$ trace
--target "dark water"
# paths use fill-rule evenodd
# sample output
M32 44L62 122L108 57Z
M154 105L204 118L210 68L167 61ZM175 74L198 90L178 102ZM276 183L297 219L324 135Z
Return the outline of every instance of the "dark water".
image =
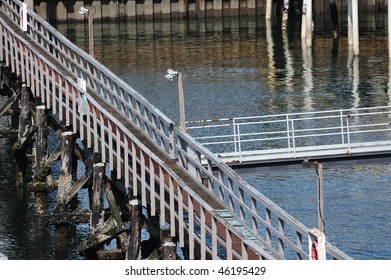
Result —
M177 122L179 118L177 83L166 81L163 76L169 66L187 70L185 81L185 97L186 119L191 120L298 112L383 106L390 104L391 96L387 38L387 19L385 14L361 15L360 26L360 57L351 56L347 43L346 20L343 16L340 23L342 31L339 40L333 40L329 18L317 17L312 53L308 54L302 50L299 27L293 27L284 35L277 23L268 28L262 18L240 18L193 21L121 23L95 23L95 57L144 96L170 118ZM324 170L324 178L326 233L329 241L356 259L391 259L391 165L369 165ZM0 251L14 258L36 259L55 258L52 252L52 234L50 229L41 229L35 225L32 207L32 198L30 193L17 194L14 188L12 158L8 139L1 139L2 164L0 206L2 211L0 229ZM316 200L316 174L314 169L274 173L245 173L241 175L251 184L309 227L317 227ZM88 49L87 24L58 25L62 33L84 49ZM79 258L76 254L70 258Z

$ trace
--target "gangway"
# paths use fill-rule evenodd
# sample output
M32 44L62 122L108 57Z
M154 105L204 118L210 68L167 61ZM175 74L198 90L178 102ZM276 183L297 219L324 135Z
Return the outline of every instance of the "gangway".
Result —
M63 143L71 142L64 137L78 138L92 154L99 154L98 163L93 167L103 167L107 164L110 178L121 184L126 206L123 219L111 188L100 186L110 204L110 211L91 209L85 213L89 222L90 233L100 238L108 233L108 238L117 238L116 234L126 230L126 248L119 248L121 253L138 252L132 241L141 229L138 224L139 218L149 219L156 229L149 231L158 232L168 229L169 237L177 242L177 248L185 248L187 259L310 259L314 235L312 231L249 184L223 162L176 125L141 95L100 63L73 44L52 26L27 7L26 3L16 0L1 0L0 11L0 54L1 70L5 69L20 79L22 91L26 97L34 97L42 111L46 111L61 123ZM81 187L78 182L69 189L65 189L66 194L65 201L56 201L60 212L54 213L52 208L44 210L46 216L57 214L63 223L63 211ZM351 258L322 237L323 258L342 259ZM142 207L149 212L147 218L141 210L136 214L129 213L132 206ZM58 190L62 191L71 184L58 184ZM101 247L108 239L99 239L96 247ZM97 171L93 180L103 177ZM92 216L103 218L93 223ZM202 165L201 159L206 159L207 165ZM136 222L131 224L132 215ZM77 220L74 224L86 222ZM136 223L138 229L131 228Z
M391 153L391 106L386 106L378 107L298 113L280 114L263 116L215 119L192 121L187 121L187 128L189 132L198 142L207 147L222 160L231 165L247 165L251 164L297 162L316 160L342 160L373 157L388 157Z

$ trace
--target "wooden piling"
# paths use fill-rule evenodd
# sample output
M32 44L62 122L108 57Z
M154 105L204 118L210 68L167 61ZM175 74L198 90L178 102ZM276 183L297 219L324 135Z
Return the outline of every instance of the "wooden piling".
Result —
M20 90L20 100L20 108L21 106L19 120L18 138L19 140L23 139L31 124L31 117L29 105L29 93L26 84L22 84Z
M63 132L62 135L61 165L60 176L59 180L57 200L60 205L67 201L66 197L71 187L72 183L72 159L74 143L73 140L73 132Z
M272 15L273 9L272 11L273 0L267 0L266 5L266 14L265 12L266 17L266 21L270 21L272 17Z
M284 0L283 10L282 17L282 30L286 31L285 30L287 29L288 21L289 10L290 0Z
M303 6L302 25L301 34L302 42L303 46L310 47L312 46L312 37L313 25L313 21L312 16L313 18L312 0L304 0L303 2Z
M97 225L103 222L103 188L105 167L105 163L95 163L93 169L93 184L92 188L91 211L91 230L93 233Z
M58 185L57 200L57 207L56 211L59 213L66 211L66 206L67 196L72 185L72 165L73 145L74 147L73 138L73 132L63 132L62 135L61 165L60 176ZM61 223L56 225L55 237L55 241L56 251L64 252L67 248L68 232L69 225L66 223Z
M358 7L358 1L356 0L349 0L348 3L348 43L349 45L352 49L353 55L357 56L358 54L359 56L359 34Z
M162 259L165 260L175 260L177 259L176 254L176 245L173 241L172 237L171 236L171 229L162 229L161 231L162 239L161 237L162 244L161 249L162 255Z
M28 89L24 83L20 87L20 110L18 130L18 140L14 146L14 153L16 164L16 186L22 186L24 182L24 178L27 166L26 145L27 145L29 136L28 135L31 130L31 117L29 105L29 94Z
M36 149L35 153L36 161L36 170L42 170L46 166L47 154L48 143L47 142L48 131L47 130L47 122L46 109L45 105L40 105L36 107L36 121L37 125L36 142ZM47 203L47 192L43 190L35 192L35 210L37 214L43 214L45 210Z
M129 209L130 230L128 242L128 246L126 259L131 260L136 260L140 258L141 232L140 220L141 208L141 204L138 198L133 196L128 205Z
M337 7L336 0L330 0L330 11L332 26L333 28L334 38L337 38L339 35L339 26L338 11Z

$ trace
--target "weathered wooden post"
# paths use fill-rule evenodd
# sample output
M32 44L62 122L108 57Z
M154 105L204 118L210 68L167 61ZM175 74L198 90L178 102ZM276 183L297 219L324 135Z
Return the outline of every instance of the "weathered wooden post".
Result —
M359 28L358 23L359 25L358 18L358 1L356 0L349 0L348 3L348 42L349 46L353 49L353 53L355 56L359 55Z
M336 0L330 0L330 8L331 20L333 28L334 38L337 38L339 35L339 25L338 12L337 7Z
M21 98L19 122L18 137L19 140L22 140L26 134L29 130L31 125L31 117L29 105L29 93L26 84L23 83L20 89L20 92Z
M284 0L283 10L282 15L282 30L284 30L284 32L287 28L288 22L288 18L289 10L290 0Z
M130 223L130 230L128 242L127 254L126 259L131 260L136 260L140 258L141 230L140 220L141 208L141 204L139 200L136 196L132 196L132 197L128 205L129 209L130 219L129 217Z
M302 44L308 46L306 47L311 47L312 45L312 31L313 27L312 18L312 0L304 0L303 3L302 27L301 32Z
M46 109L45 105L36 106L36 121L37 125L36 144L36 155L35 153L36 161L36 170L41 171L46 164L47 156L47 146L48 148L47 139L48 134L47 127L47 120ZM35 194L36 201L35 202L35 210L37 214L43 214L45 210L47 202L47 191L36 191Z
M162 254L162 259L165 260L176 260L176 245L173 241L171 235L171 229L161 229L161 233L162 239L161 237L162 244L161 248Z
M92 188L91 211L91 230L93 233L97 225L103 222L103 192L104 188L103 187L104 181L105 163L95 163L93 167L93 184Z
M266 14L265 12L266 17L266 21L270 21L272 17L272 13L273 11L272 7L273 3L273 0L267 0L266 3Z
M74 147L73 138L73 132L63 132L62 135L61 165L60 176L58 184L57 203L57 210L59 213L67 211L66 210L67 195L72 185L72 165L73 145ZM68 236L68 224L61 223L56 225L56 231L55 235L56 249L58 251L66 251Z
M14 154L16 162L16 186L23 186L24 176L26 171L27 165L27 158L25 148L26 140L25 138L30 130L31 126L31 117L29 105L29 93L26 84L22 84L20 90L20 110L18 132L18 141L14 147Z

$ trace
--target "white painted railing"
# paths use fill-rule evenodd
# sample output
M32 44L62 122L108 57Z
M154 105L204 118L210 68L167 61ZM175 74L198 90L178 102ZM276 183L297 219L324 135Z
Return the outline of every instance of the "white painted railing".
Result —
M391 146L391 106L380 107L300 113L250 117L214 119L188 122L188 129L195 139L228 162L233 161L243 162L253 160L274 160L294 158L301 158L326 155L331 155L376 152L390 150Z
M171 227L171 235L178 237L180 246L190 246L189 257L194 258L194 242L201 243L200 257L205 259L208 253L212 258L245 259L256 256L269 259L278 258L291 258L308 259L307 236L310 230L247 183L217 157L186 133L179 129L163 114L129 86L118 78L105 67L74 45L32 11L27 11L27 30L23 35L28 37L29 42L21 37L1 17L0 36L0 61L17 73L37 97L68 126L80 134L80 138L87 141L87 146L102 154L103 160L108 160L111 170L117 170L117 177L123 179L126 186L133 189L134 194L140 195L144 207L150 204L152 215L159 213L161 226L168 222ZM217 199L219 207L211 205L193 189L160 157L154 153L130 131L129 122L159 147L161 152L169 158L176 160L180 170L185 171L198 185L201 192L206 191ZM20 23L20 0L1 0L1 15L7 17L18 27ZM327 256L338 259L349 259L348 255L326 242ZM86 80L86 92L77 83L78 79ZM91 96L98 95L107 103L103 106ZM207 166L201 165L201 157L207 160ZM221 227L225 228L224 234L217 230ZM131 186L142 186L139 191ZM228 208L219 208L225 204ZM82 110L83 106L90 110ZM221 249L226 250L221 255Z

